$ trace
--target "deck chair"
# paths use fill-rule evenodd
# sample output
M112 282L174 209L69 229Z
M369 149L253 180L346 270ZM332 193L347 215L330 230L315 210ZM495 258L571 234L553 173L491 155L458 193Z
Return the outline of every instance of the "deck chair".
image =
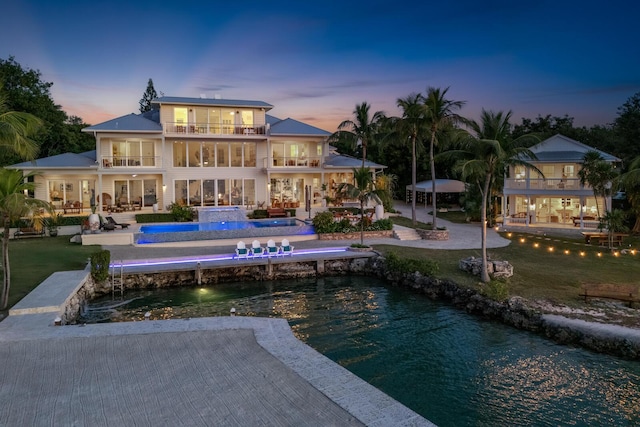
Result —
M279 253L279 248L276 246L275 241L270 239L271 240L268 240L266 249L268 257L269 256L277 256Z
M249 249L247 248L246 247L244 242L240 240L237 244L236 251L235 249L237 259L244 258L248 258L249 253Z
M99 215L100 225L100 229L106 231L111 231L115 230L115 225L112 224L107 221L106 223L101 215Z
M288 239L283 239L280 248L280 253L284 256L288 254L288 255L292 255L294 247L290 245Z
M265 255L265 251L258 240L254 240L252 243L252 252L253 256L263 256Z
M122 229L126 229L131 224L127 223L120 223L116 222L114 218L110 216L105 217L105 218L108 224L111 224L115 226L119 226Z

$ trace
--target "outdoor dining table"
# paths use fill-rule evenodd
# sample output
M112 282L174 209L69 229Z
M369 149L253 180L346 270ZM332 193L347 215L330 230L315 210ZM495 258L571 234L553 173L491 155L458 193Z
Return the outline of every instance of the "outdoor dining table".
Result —
M596 232L586 231L581 233L585 238L585 243L590 244L592 239L599 241L606 240L610 237L608 232ZM613 240L614 244L620 242L623 238L628 236L628 234L622 233L612 233Z

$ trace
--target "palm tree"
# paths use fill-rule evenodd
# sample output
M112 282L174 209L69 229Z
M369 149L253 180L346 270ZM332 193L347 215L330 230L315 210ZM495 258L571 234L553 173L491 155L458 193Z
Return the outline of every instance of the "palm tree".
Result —
M439 132L443 126L459 123L463 118L454 112L464 107L465 101L455 101L445 98L450 87L444 89L429 87L424 100L425 117L430 131L430 146L429 157L431 173L432 187L433 230L437 228L436 188L436 179L434 149L438 144Z
M622 186L631 205L631 211L635 214L636 218L632 231L634 233L640 233L640 157L636 157L631 163L626 173L619 176L619 181Z
M588 183L592 188L596 204L596 210L599 218L601 216L598 205L598 197L601 196L604 200L605 205L604 208L605 213L609 211L606 205L606 198L610 193L612 185L612 181L617 177L617 172L609 162L605 161L599 152L595 151L590 151L584 154L582 167L578 174L582 187Z
M353 169L354 180L354 184L348 183L341 183L337 190L340 197L348 199L357 199L360 203L360 227L361 237L360 244L363 245L364 237L364 208L370 200L378 204L382 203L381 198L386 190L382 189L376 189L374 180L371 171L367 168L362 167Z
M526 160L537 158L527 147L529 142L538 138L531 135L524 135L514 140L510 138L510 127L509 120L512 113L494 112L482 110L480 122L472 121L467 122L471 132L466 144L461 150L452 151L450 154L459 156L461 159L458 165L462 173L463 178L476 186L481 195L481 237L482 263L481 280L486 283L490 280L487 268L487 252L486 248L487 230L487 207L491 194L491 188L496 177L504 172L509 165L519 165L541 172Z
M23 176L22 171L18 170L12 170L0 168L0 215L3 225L2 248L3 286L0 302L0 310L7 309L10 286L9 240L11 223L32 212L37 208L45 208L49 205L46 202L28 197L26 192L31 191L35 188L35 184L26 182L26 179L32 175Z
M412 225L415 226L417 221L416 216L416 202L417 160L416 145L418 140L423 133L424 129L424 110L422 106L423 99L422 95L413 93L406 97L397 100L397 106L402 109L402 117L396 121L396 125L399 135L402 140L409 139L411 143L412 163L411 162L412 178Z
M5 93L0 92L0 146L5 147L14 152L24 159L29 160L35 158L38 151L38 145L29 137L38 131L42 125L42 121L38 118L28 113L12 111L9 111L7 97Z
M379 124L384 117L384 113L380 111L375 112L372 117L369 117L370 106L366 101L361 104L357 104L353 112L354 116L354 120L346 120L339 124L337 133L336 131L330 136L330 140L341 141L348 141L353 147L360 145L362 149L362 166L364 169L367 152L366 151L369 143L373 141L377 134Z

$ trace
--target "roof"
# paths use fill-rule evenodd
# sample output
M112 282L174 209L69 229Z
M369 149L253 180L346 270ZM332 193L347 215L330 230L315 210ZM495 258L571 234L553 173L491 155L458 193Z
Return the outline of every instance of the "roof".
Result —
M66 153L20 163L9 166L10 168L21 169L59 168L97 168L96 157L96 150L91 150L80 154L70 153Z
M270 135L287 135L310 136L319 136L326 137L332 134L331 133L311 125L289 118L282 120L266 114L266 120L270 127Z
M344 155L334 154L329 154L326 159L324 163L325 167L334 168L357 168L362 167L362 160L354 157ZM368 168L379 169L387 168L383 165L382 165L366 160L364 165Z
M162 133L162 126L157 122L147 118L144 116L153 117L153 113L137 114L131 113L131 114L119 117L93 126L87 127L82 129L83 132L105 131L114 132L157 132Z
M447 179L435 179L436 187L436 193L456 193L465 192L466 184L462 181ZM422 181L423 182L416 183L416 191L427 192L432 191L432 180ZM412 188L412 184L405 186L408 191Z
M158 104L195 105L229 107L235 107L264 108L265 110L269 110L273 108L273 106L263 101L253 100L238 100L209 98L199 98L177 97L164 96L164 97L155 98L152 102L154 104Z
M531 147L530 151L536 155L538 161L543 162L573 161L580 162L583 160L585 154L590 151L594 151L599 153L605 161L614 162L621 162L621 159L602 151L560 134L557 134Z

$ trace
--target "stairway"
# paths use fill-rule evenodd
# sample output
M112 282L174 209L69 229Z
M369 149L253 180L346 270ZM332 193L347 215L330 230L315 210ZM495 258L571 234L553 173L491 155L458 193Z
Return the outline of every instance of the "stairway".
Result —
M417 233L415 229L403 227L394 226L393 233L393 238L400 240L422 240L421 236Z
M119 223L127 223L131 225L136 224L135 213L135 211L124 211L126 212L116 213L112 213L104 216L109 216L113 217L114 220Z

